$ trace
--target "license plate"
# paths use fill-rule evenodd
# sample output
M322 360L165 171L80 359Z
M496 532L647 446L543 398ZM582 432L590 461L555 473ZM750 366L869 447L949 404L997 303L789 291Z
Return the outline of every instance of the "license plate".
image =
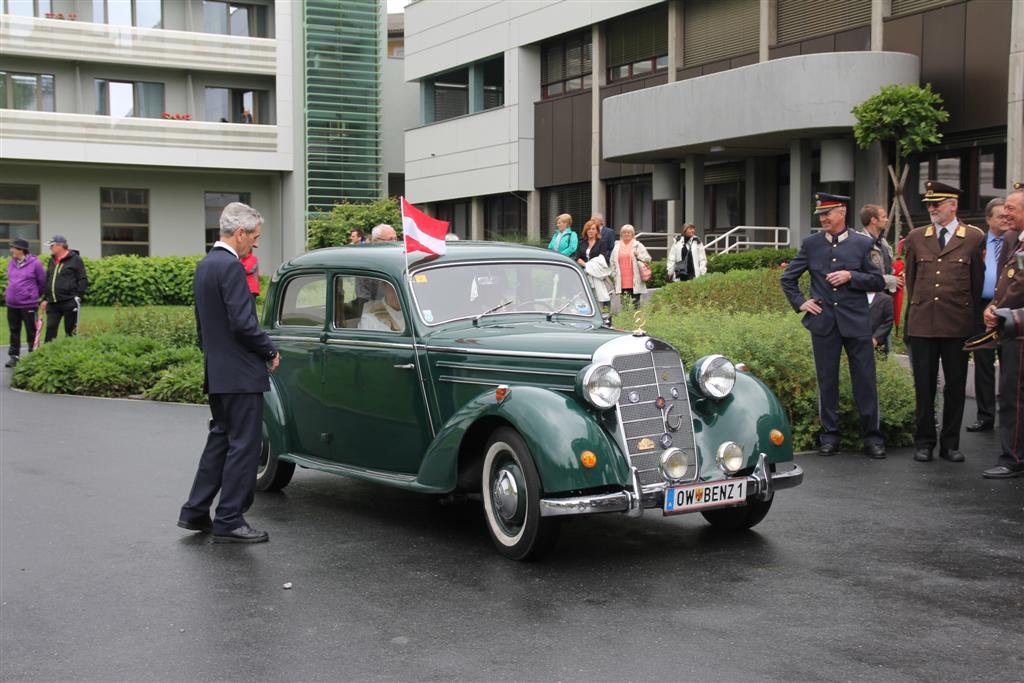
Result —
M747 483L746 479L709 483L703 483L666 488L663 514L677 514L717 507L746 503L746 489Z

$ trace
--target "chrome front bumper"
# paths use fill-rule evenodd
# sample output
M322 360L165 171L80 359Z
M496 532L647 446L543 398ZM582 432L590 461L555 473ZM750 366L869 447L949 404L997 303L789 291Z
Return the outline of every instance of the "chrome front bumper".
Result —
M632 486L628 489L614 493L562 498L543 498L540 502L541 516L545 517L613 512L625 512L631 516L641 516L644 508L662 508L664 504L664 492L667 484L640 485L636 469L632 468ZM803 481L803 469L794 463L783 464L779 467L792 466L787 469L774 472L770 471L765 455L761 454L753 473L745 477L747 484L747 498L769 500L776 490L795 487Z

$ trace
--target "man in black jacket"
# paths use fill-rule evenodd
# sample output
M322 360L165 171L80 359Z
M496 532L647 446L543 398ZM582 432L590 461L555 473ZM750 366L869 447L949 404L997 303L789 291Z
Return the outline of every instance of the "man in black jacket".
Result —
M268 541L268 533L250 527L243 516L253 501L262 437L262 394L270 389L269 374L277 368L279 361L277 350L258 322L254 301L247 287L244 268L239 261L258 245L263 219L257 211L242 203L234 202L226 206L220 219L220 239L196 268L193 286L199 341L204 353L204 389L208 392L212 419L207 441L188 500L181 509L177 526L189 530L213 533L215 542L253 543ZM214 522L209 517L210 507L219 490L220 496Z
M88 280L84 264L77 250L70 250L66 239L63 235L55 234L46 244L50 249L52 255L47 268L43 307L47 320L45 339L47 343L57 337L62 317L66 336L74 336L77 332L81 300L87 290Z

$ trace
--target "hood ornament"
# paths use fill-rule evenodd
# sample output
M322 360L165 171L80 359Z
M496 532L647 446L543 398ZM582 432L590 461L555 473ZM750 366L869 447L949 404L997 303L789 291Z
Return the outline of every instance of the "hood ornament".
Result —
M644 324L646 323L646 317L643 311L637 310L633 316L635 328L631 334L636 337L641 337L646 335L646 332L642 329Z

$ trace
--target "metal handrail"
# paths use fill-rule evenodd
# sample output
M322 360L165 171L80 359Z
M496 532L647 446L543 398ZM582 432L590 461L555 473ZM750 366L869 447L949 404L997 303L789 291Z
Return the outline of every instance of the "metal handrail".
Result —
M790 246L790 231L788 227L782 226L737 226L704 243L706 251L716 254L727 253L732 253L752 248L765 247L781 248ZM771 232L771 237L767 239L762 238L764 232Z

